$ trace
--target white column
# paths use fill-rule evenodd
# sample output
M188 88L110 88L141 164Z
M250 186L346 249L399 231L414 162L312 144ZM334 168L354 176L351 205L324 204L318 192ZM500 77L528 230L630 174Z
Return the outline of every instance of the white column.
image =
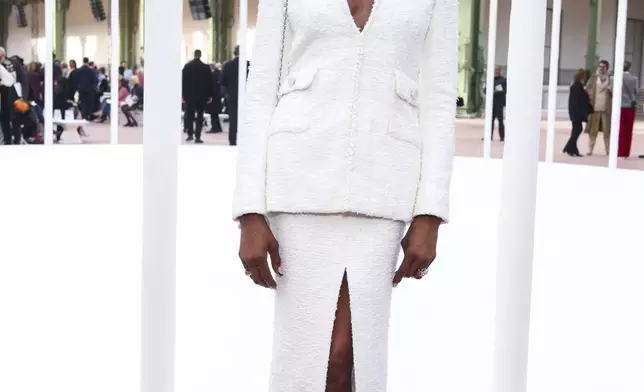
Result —
M625 41L628 10L628 0L618 0L617 22L615 50L614 78L613 81L613 95L609 159L609 168L613 169L617 168L619 135L621 111L621 100L623 81L623 71L625 59Z
M536 198L543 80L546 10L547 0L512 0L510 22L507 78L509 87L507 110L507 127L517 132L509 132L506 137L503 160L502 189L498 236L498 254L497 277L493 392L525 392L527 387L527 368L530 315Z
M45 93L44 100L44 145L53 145L53 57L54 45L53 41L54 37L54 21L56 9L56 0L45 0L45 54L44 89Z
M493 105L495 68L496 66L496 50L497 28L498 0L490 0L488 27L487 60L487 68L485 89L485 112L484 135L484 158L491 158L491 146Z
M550 78L549 82L548 97L547 133L546 150L546 162L551 163L554 161L554 149L556 130L557 94L559 70L561 31L562 0L553 0L553 13L551 31L551 36L549 74Z
M240 48L239 55L238 107L238 117L237 124L242 124L244 123L243 118L245 111L245 97L247 77L247 66L246 68L248 50L247 45L248 15L248 0L239 0L239 35L238 39ZM238 132L243 129L238 125Z
M120 85L119 76L119 66L120 62L119 55L120 51L119 4L119 0L111 0L110 18L111 46L111 55L110 62L111 66L110 73L110 98L111 102L110 125L110 143L115 145L118 144L119 128L119 115L118 94Z
M143 244L142 249L143 271L142 312L141 392L174 392L175 334L175 302L177 202L178 147L181 135L181 60L183 1L145 0L146 67L144 112L156 114L145 116L143 134Z

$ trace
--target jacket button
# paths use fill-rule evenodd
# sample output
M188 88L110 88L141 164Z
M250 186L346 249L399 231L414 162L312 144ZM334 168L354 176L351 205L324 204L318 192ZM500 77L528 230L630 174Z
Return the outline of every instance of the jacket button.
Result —
M412 100L416 100L418 94L416 90L412 90L410 93L411 98Z

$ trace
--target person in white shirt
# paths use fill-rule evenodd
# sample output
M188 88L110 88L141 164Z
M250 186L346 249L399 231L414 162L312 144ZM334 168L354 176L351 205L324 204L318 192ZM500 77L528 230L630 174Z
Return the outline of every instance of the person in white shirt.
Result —
M422 279L435 257L439 226L449 219L449 192L454 152L458 62L458 0L324 0L313 2L294 0L260 0L253 55L238 142L237 180L232 215L241 224L240 257L245 272L255 284L276 290L274 347L270 386L272 392L346 392L354 386L356 391L381 392L386 391L388 330L392 289L404 278ZM395 269L401 243L405 261ZM269 271L267 253L276 276Z

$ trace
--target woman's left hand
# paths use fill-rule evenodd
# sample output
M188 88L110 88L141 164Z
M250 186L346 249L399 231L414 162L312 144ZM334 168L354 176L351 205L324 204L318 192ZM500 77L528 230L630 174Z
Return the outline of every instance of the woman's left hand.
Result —
M414 218L406 234L401 242L404 254L404 259L396 273L393 280L394 288L404 278L412 278L421 279L427 272L427 270L436 257L436 250L438 231L442 219L432 216L419 216Z

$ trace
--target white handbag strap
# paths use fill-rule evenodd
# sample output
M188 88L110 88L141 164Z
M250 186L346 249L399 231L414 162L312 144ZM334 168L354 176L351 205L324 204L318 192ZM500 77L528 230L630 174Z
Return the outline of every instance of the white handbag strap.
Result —
M280 59L279 72L277 80L277 87L276 91L279 99L279 91L281 87L283 70L284 55L286 34L287 26L288 4L288 0L284 0L284 5L282 25L282 31L280 53Z

